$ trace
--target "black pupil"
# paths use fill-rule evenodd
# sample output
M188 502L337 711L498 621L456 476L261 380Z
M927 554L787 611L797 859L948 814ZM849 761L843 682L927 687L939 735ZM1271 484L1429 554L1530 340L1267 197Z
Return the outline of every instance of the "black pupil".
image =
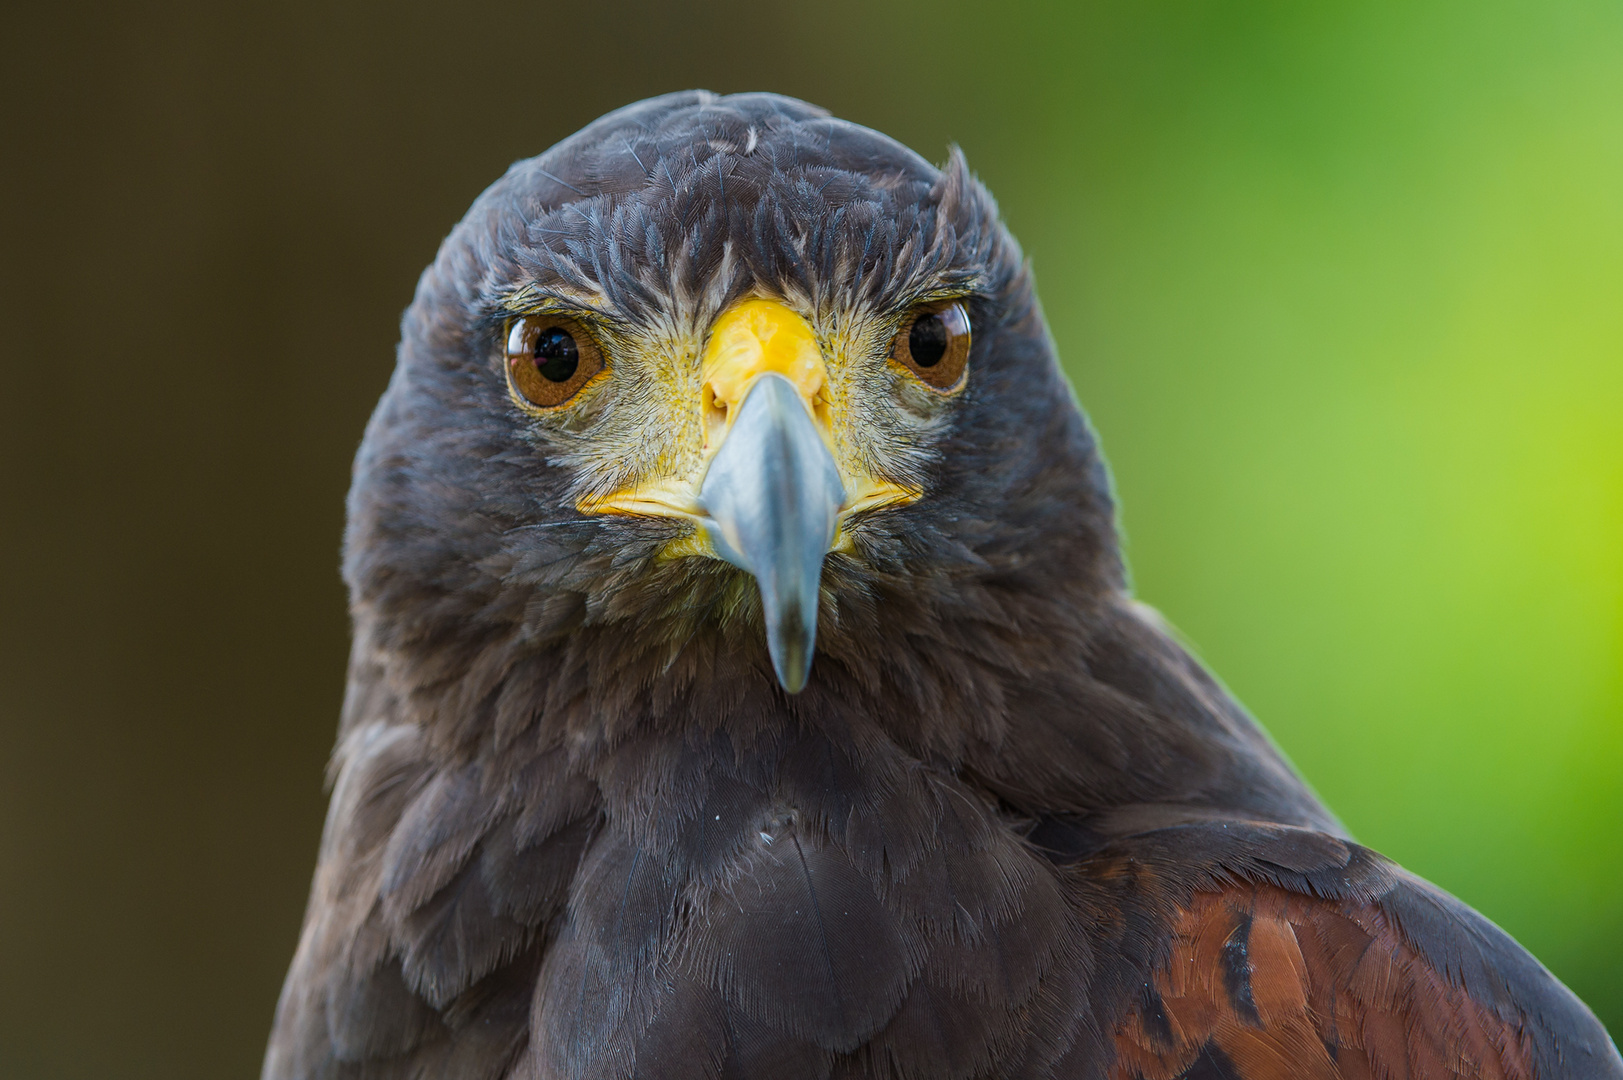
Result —
M922 316L915 320L909 334L909 348L912 359L919 367L932 367L941 360L947 351L948 339L947 329L941 317L939 313Z
M575 374L579 363L579 353L576 341L568 332L560 328L554 327L542 331L536 339L534 354L537 369L542 376L553 382L566 382Z

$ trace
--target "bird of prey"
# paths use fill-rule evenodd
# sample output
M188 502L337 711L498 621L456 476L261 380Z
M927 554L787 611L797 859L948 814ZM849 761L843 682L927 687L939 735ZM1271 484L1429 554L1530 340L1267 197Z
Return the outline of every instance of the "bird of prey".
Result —
M689 93L659 97L609 114L495 182L443 244L404 317L397 366L355 461L344 557L355 632L324 835L306 919L275 1017L263 1077L507 1080L973 1080L1623 1077L1623 1062L1597 1019L1526 951L1463 904L1351 840L1245 712L1126 588L1107 470L1059 367L1022 254L958 152L940 170L890 138L784 96Z

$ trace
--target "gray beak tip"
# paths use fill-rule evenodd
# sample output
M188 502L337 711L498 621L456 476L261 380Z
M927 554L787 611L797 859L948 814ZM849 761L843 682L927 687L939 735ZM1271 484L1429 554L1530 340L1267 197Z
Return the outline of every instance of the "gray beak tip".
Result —
M808 680L815 640L815 624L809 625L797 606L783 611L776 624L768 626L768 645L775 673L783 690L794 695L803 690Z
M798 694L804 689L809 677L809 659L803 646L797 643L797 647L784 656L773 656L774 669L781 686L788 694Z

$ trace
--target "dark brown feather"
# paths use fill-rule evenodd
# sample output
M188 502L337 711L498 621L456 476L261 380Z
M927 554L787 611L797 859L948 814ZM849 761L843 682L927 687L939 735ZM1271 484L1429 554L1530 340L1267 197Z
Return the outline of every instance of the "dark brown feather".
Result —
M1408 944L1376 905L1303 896L1268 885L1248 885L1197 895L1179 914L1166 963L1156 974L1150 992L1117 1028L1115 1077L1166 1080L1183 1075L1212 1047L1246 1080L1407 1076L1419 1080L1509 1080L1533 1077L1532 1049L1522 1028L1492 1013L1435 970Z

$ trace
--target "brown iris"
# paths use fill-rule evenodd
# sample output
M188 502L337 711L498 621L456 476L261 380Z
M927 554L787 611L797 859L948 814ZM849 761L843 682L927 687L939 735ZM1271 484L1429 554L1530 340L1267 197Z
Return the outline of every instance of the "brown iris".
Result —
M971 342L969 318L960 302L926 305L914 312L894 340L892 354L895 360L910 370L930 388L944 392L956 389L963 380Z
M575 320L553 315L538 315L524 318L510 325L506 346L506 364L511 388L531 405L545 409L556 408L568 403L604 366L601 351L591 336Z

